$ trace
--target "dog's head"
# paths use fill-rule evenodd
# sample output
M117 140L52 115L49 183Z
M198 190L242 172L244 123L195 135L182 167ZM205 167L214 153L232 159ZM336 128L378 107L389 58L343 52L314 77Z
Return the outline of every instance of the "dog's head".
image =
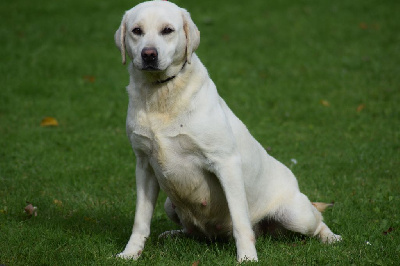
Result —
M166 71L170 66L182 64L186 60L191 64L191 55L198 47L200 40L200 33L191 18L189 13L185 10L168 1L151 1L139 4L126 12L122 19L121 25L114 35L116 45L120 49L122 57L122 63L125 64L126 60L126 51L132 60L134 67L140 70L147 71Z

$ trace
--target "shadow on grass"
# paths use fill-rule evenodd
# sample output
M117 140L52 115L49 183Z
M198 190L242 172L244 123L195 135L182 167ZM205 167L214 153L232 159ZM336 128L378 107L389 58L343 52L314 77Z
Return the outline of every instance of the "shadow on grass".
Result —
M37 216L28 218L26 214L8 215L8 219L17 224L23 224L24 236L33 236L32 243L40 241L44 251L50 249L64 254L68 253L83 257L90 256L96 259L102 256L107 256L111 258L123 250L130 237L134 218L133 212L124 212L113 206L102 207L77 209L50 205L46 211L42 205ZM216 262L223 257L234 263L236 256L236 246L233 238L212 239L198 238L188 236L170 237L158 239L158 236L165 231L179 229L165 214L158 209L151 223L151 234L146 243L146 247L140 261L144 263L149 260L154 261L173 260L189 262L199 258L203 261ZM279 234L272 236L267 234L259 237L257 241L258 249L268 249L272 246L300 247L309 243L310 238L297 234Z

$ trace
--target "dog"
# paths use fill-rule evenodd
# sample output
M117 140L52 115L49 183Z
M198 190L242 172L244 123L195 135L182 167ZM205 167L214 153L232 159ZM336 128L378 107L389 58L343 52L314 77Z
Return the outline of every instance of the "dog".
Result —
M268 231L268 226L272 223L284 229L310 236L315 236L325 243L332 243L341 240L341 236L334 234L322 220L321 212L317 208L323 209L323 204L313 203L300 192L296 178L288 168L268 154L252 136L244 124L238 119L219 95L206 69L195 53L200 43L200 33L186 10L168 1L150 1L139 4L126 12L114 37L116 45L120 50L123 64L126 64L126 52L131 60L129 67L130 81L127 89L129 100L126 124L127 133L136 157L136 188L137 192L135 216L132 234L123 252L116 256L136 260L142 253L146 240L149 236L151 220L160 188L168 195L164 206L166 213L170 219L180 225L182 229L165 232L162 236L181 234L213 238L233 236L236 244L238 261L258 261L255 242L258 235Z

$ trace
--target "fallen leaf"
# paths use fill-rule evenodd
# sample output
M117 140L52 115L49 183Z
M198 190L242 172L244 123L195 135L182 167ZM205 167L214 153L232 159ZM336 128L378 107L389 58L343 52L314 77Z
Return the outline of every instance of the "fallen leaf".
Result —
M193 261L192 266L198 266L200 262L199 260L194 262Z
M364 30L365 30L369 27L368 26L366 23L362 22L360 24L359 22L359 27Z
M7 207L5 206L1 211L0 209L0 213L5 214L7 214Z
M230 40L230 36L226 34L225 34L222 36L223 40L228 42Z
M87 75L83 77L84 80L88 82L93 83L95 82L95 77L90 75Z
M55 118L51 117L46 117L44 118L43 118L40 124L43 127L57 126L59 125L57 120Z
M89 217L84 217L84 220L92 223L97 223L97 220L94 219Z
M357 108L357 112L361 112L365 107L365 104L360 104Z
M30 218L32 215L37 216L37 207L32 205L30 202L24 209L24 210L28 215Z
M328 101L324 100L320 100L320 104L326 107L329 107L330 105L330 103Z
M395 230L393 229L395 228L390 227L388 230L383 232L383 235L387 235Z
M62 201L55 199L53 201L55 205L59 206L57 207L62 207L63 204Z

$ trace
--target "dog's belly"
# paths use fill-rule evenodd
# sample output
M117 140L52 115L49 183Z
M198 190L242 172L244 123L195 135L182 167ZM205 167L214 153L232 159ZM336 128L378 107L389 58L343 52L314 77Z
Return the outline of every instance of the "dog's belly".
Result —
M148 156L151 165L161 188L168 196L174 205L181 222L188 232L195 234L201 234L211 237L230 234L232 229L230 214L223 190L216 176L211 172L207 170L206 159L197 144L188 136L184 134L178 134L175 136L169 137L156 135L150 138L142 136L135 136L133 144Z
M165 167L170 171L162 171L159 165L153 166L154 169L160 169L155 171L160 186L166 193L175 207L175 211L178 215L182 225L186 228L189 233L198 234L202 234L211 237L226 233L231 230L231 221L228 207L224 193L216 177L211 173L200 168L196 165L176 160L172 157ZM175 170L170 172L171 168Z

